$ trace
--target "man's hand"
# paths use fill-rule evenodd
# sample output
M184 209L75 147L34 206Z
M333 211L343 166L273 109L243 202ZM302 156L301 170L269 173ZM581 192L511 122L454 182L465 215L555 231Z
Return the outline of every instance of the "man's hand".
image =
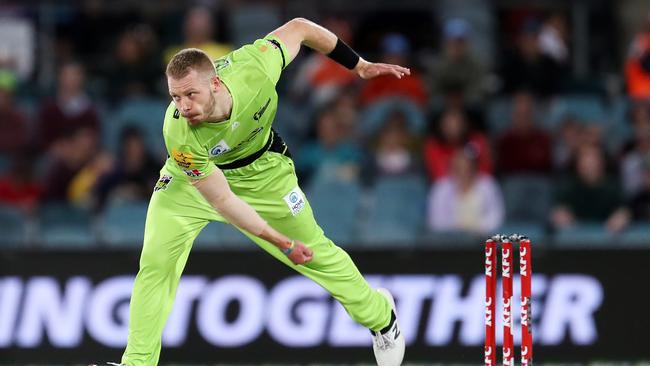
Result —
M361 58L356 66L354 70L360 77L364 79L368 79L383 75L393 75L399 79L406 75L410 75L410 69L398 65L379 63L372 63L365 60Z
M287 256L294 264L299 265L307 263L313 259L313 251L309 248L303 243L297 240L294 243L293 249Z

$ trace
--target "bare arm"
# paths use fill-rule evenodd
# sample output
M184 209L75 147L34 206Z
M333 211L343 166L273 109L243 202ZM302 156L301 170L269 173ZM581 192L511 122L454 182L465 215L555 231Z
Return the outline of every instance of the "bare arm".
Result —
M295 264L302 264L308 262L312 257L312 251L299 241L295 241L278 232L268 225L253 208L234 194L230 188L226 179L221 170L217 169L211 174L200 180L191 180L192 185L197 188L206 200L225 218L234 225L258 237L270 242L281 250L285 251L292 247L288 256Z
M338 39L336 35L322 26L303 18L295 18L270 33L277 37L284 43L287 48L289 53L288 57L290 61L295 58L303 44L323 54L329 54L334 50ZM353 71L363 78L368 79L377 76L391 74L400 79L403 75L410 75L410 69L397 65L369 62L360 57L358 62Z

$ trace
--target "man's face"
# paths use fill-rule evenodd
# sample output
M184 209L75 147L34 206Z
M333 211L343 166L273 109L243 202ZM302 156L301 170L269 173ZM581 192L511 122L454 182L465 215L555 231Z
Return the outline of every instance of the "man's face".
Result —
M218 78L203 74L192 69L185 77L178 79L167 77L169 92L172 97L176 107L182 116L187 119L188 123L192 125L197 125L209 118L214 111L216 102L213 94L216 90L219 84Z

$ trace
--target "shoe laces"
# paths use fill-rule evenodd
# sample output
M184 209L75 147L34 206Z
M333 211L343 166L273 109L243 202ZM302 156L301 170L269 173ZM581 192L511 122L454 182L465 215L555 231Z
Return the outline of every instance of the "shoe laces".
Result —
M391 337L390 331L383 334L380 332L375 332L374 342L378 349L382 350L386 350L394 347L395 343L392 336Z

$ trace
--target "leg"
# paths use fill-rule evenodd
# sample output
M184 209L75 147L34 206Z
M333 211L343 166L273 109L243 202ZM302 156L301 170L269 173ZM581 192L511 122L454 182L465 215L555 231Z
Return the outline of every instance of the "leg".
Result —
M136 277L130 304L130 312L128 342L121 362L130 366L151 365L157 365L161 347L161 339L165 324L173 305L178 284L189 254L193 241L210 219L216 219L216 212L192 189L183 176L172 180L165 189L153 193L148 210L145 228L144 243L140 260L140 269ZM179 206L177 202L184 202Z
M294 215L284 196L298 186L292 160L280 154L269 152L248 166L226 174L234 192L254 207L259 214L273 227L282 233L305 243L314 251L314 258L309 264L296 266L272 244L243 232L252 240L269 253L287 265L316 282L328 291L334 298L340 302L355 321L372 330L380 330L389 325L391 318L391 306L385 297L370 287L358 270L348 254L327 238L314 219L311 208L303 193L304 206Z

